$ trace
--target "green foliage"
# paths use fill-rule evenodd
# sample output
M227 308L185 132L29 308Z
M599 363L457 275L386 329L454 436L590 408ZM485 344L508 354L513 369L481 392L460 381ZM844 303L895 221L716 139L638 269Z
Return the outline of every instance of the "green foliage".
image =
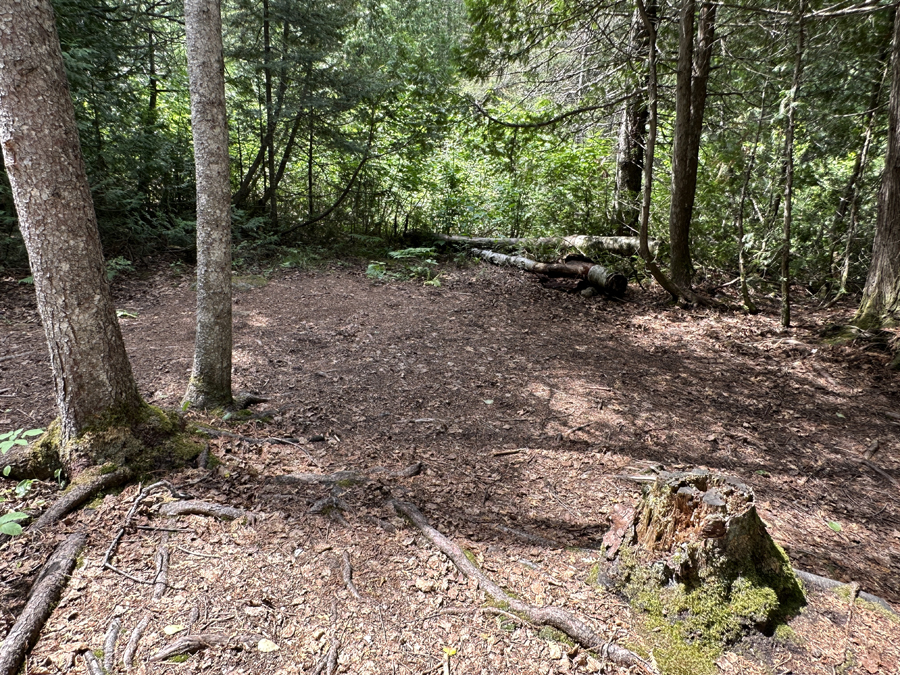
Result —
M21 526L18 522L29 518L28 514L20 512L11 511L0 516L0 533L10 536L16 536L22 533L23 530Z
M131 272L134 270L132 262L125 258L120 256L111 259L106 262L107 277L108 281L112 281L117 275L127 272Z
M0 454L5 454L10 451L12 447L18 445L27 446L29 442L24 439L39 436L44 433L44 429L33 429L27 430L21 428L16 430L0 434Z

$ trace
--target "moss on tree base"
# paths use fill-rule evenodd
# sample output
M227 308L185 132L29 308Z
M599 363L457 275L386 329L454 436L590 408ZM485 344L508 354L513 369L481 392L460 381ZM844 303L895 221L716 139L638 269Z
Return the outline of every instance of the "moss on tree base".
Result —
M204 450L204 444L192 436L180 414L144 404L135 415L111 414L97 421L76 438L63 443L59 420L55 420L41 437L10 459L10 477L47 479L60 469L73 483L121 468L128 468L136 475L158 470L178 468L195 459Z
M704 471L660 475L655 484L647 486L634 518L631 541L622 546L613 569L613 579L635 608L641 611L646 638L663 673L675 675L715 672L714 662L725 646L739 639L748 630L770 631L805 604L804 594L784 551L772 540L757 513L751 488L736 480Z

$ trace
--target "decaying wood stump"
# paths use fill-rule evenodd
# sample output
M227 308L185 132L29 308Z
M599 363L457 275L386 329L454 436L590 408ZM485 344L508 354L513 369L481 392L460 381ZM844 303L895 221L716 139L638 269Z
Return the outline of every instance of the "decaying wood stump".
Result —
M724 643L738 638L745 629L752 627L766 631L805 603L803 592L786 555L771 538L757 512L752 489L735 479L703 470L687 473L661 473L654 483L646 485L612 570L613 579L634 604L656 618L663 627L673 627L682 639Z

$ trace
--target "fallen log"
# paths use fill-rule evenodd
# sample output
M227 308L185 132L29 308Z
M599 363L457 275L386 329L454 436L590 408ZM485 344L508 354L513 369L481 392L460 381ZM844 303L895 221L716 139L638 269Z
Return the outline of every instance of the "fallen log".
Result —
M599 291L615 297L622 297L627 289L627 280L624 275L612 272L603 266L581 261L573 261L565 263L542 263L520 256L511 256L483 249L473 248L471 253L485 260L498 265L507 265L519 268L534 273L559 278L581 278L586 280L588 284Z
M433 234L435 238L441 241L475 247L508 248L516 248L526 246L552 246L562 248L574 249L586 254L590 251L605 251L625 255L637 255L639 251L639 237L574 235L559 237L518 238L490 237L469 237L457 235ZM648 244L651 253L655 256L658 250L659 240L651 239Z
M75 565L76 559L87 538L84 533L74 533L58 546L44 566L30 593L30 597L24 609L0 646L0 675L13 675L17 673L28 650L34 646L45 623L59 599L70 574Z

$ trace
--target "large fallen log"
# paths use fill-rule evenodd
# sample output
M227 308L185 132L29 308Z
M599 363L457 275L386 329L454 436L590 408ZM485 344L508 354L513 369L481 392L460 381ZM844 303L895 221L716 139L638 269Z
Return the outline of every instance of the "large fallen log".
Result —
M441 241L475 247L508 248L516 248L526 246L550 246L562 248L574 249L586 254L590 251L606 251L624 255L637 255L639 251L639 237L573 235L560 237L517 238L491 237L470 237L455 235L433 234L435 238ZM658 250L659 240L651 239L648 244L651 253L655 256Z
M623 296L627 288L627 280L624 275L612 272L603 266L587 262L575 261L564 263L542 263L520 256L511 256L483 249L473 248L472 253L487 261L500 265L510 265L537 274L542 274L550 277L581 278L586 280L591 286L604 293L617 297Z

